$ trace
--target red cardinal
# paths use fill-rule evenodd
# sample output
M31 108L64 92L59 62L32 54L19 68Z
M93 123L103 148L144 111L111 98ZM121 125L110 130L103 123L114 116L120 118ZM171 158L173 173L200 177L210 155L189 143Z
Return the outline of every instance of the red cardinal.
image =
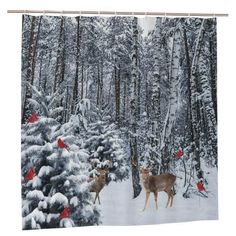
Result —
M197 185L197 188L199 192L205 191L205 189L201 181L198 181L196 185Z
M61 212L59 217L61 218L59 219L67 218L69 215L69 209L66 207L65 207L62 212Z
M33 112L29 118L28 119L28 123L33 123L37 121L38 119L37 115L35 115L37 114Z
M67 145L63 142L61 138L58 138L57 143L59 148L63 149L64 147L68 152L69 150L69 149Z
M175 158L176 160L180 159L183 155L183 152L180 148L176 154L175 153Z
M28 181L33 179L33 178L35 174L34 168L30 168L26 174L24 178L24 179Z

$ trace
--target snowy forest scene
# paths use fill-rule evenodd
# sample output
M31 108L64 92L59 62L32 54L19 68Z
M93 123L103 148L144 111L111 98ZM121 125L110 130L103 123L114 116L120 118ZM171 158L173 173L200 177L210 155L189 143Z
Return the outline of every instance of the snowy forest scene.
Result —
M136 225L169 223L200 220L218 220L218 185L217 126L217 47L216 18L127 17L120 16L110 17L92 16L88 17L46 16L22 15L21 109L21 166L22 226L23 230L102 225Z

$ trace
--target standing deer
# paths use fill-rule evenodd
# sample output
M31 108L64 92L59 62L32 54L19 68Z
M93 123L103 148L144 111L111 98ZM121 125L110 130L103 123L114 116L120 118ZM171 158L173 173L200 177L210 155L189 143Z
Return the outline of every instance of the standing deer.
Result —
M97 176L89 179L88 182L91 182L90 191L90 192L94 192L96 193L95 197L94 204L96 203L96 199L98 199L99 204L101 204L99 194L101 190L102 190L105 185L106 181L106 177L109 172L109 170L107 169L97 169L97 172L100 174Z
M155 203L156 209L158 208L157 204L157 200L158 192L164 191L167 193L168 197L166 208L169 206L171 207L173 203L173 196L172 187L173 187L176 180L176 176L173 175L168 173L164 173L160 175L156 176L153 176L149 174L150 171L146 168L142 168L141 166L140 170L140 174L143 185L144 188L146 192L146 196L145 203L143 211L146 209L147 203L151 192L153 192L154 196Z

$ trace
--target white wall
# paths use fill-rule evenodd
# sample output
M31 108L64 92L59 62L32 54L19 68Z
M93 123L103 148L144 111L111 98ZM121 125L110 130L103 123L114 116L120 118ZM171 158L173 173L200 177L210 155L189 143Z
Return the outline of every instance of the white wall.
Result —
M235 191L236 187L234 173L235 173L236 145L236 132L235 125L236 117L235 106L236 98L236 79L235 75L236 61L232 54L236 54L235 45L235 15L236 11L233 5L234 1L220 0L197 0L193 1L187 0L132 0L59 0L4 0L0 2L1 7L0 22L0 56L1 60L0 75L0 107L1 111L0 120L0 212L0 231L1 235L37 235L42 234L46 236L56 234L59 236L66 234L75 235L105 235L113 234L111 236L132 234L139 235L147 234L156 235L221 235L226 234L226 229L229 235L235 235L235 222L236 216ZM213 12L226 12L230 14L230 18L218 18L218 70L219 148L219 199L220 221L210 221L201 222L170 224L152 226L122 227L90 227L69 229L36 231L24 232L21 231L21 206L20 183L20 69L21 47L21 15L13 14L6 15L6 9L40 9L77 10L99 10L136 11Z

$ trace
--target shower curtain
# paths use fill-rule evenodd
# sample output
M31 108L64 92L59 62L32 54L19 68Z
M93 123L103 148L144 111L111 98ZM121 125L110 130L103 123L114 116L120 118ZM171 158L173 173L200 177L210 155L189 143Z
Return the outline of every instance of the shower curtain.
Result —
M217 75L216 28L216 18L120 17L94 17L39 16L23 15L22 36L22 84L21 145L22 229L35 229L101 225L139 225L204 220L213 220L218 218L217 171L218 166L217 151L217 106L216 79Z

